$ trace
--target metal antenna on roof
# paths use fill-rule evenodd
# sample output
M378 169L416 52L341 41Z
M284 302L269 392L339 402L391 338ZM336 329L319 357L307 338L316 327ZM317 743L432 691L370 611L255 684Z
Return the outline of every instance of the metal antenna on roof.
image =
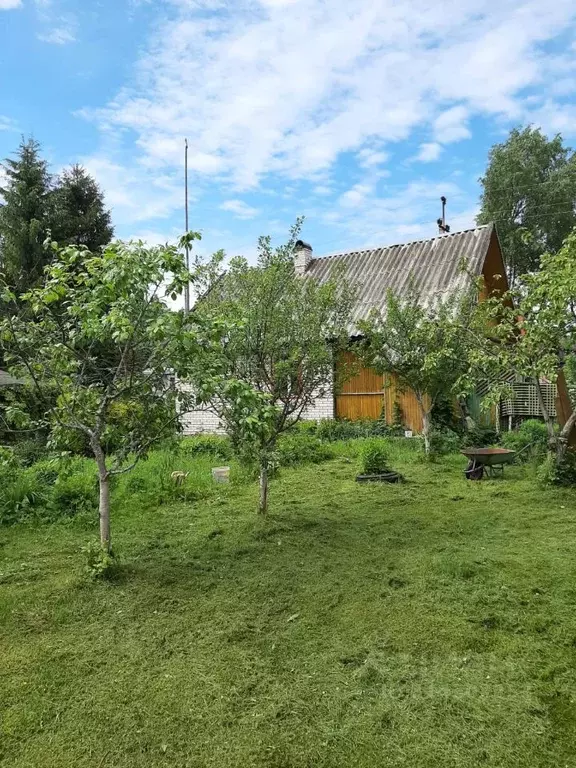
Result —
M441 196L442 208L442 217L437 220L438 227L440 235L450 232L450 226L446 224L446 215L445 217L446 210L446 206L447 200L445 196Z

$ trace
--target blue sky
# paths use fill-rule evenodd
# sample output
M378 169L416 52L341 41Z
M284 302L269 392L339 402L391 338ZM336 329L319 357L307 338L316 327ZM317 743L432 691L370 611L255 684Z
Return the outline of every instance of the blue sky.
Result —
M203 249L253 255L259 233L282 239L297 215L306 215L304 233L317 254L410 240L434 234L442 193L448 197L448 218L454 231L472 225L478 204L478 182L490 145L503 139L511 126L532 122L550 134L560 131L569 143L576 142L576 3L572 0L499 0L239 0L0 0L0 157L12 153L22 133L36 136L55 171L72 162L82 162L101 183L112 211L117 235L159 241L174 239L183 229L183 142L186 135L190 144L191 227L203 231Z

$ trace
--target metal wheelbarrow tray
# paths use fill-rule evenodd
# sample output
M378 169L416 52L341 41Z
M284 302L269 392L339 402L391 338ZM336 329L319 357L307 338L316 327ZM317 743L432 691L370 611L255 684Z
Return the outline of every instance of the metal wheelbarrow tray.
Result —
M504 465L513 462L517 452L502 448L468 448L460 452L469 459L472 464L467 471L467 476L472 476L472 473L481 468L487 470L490 475L494 474L497 467L503 475Z

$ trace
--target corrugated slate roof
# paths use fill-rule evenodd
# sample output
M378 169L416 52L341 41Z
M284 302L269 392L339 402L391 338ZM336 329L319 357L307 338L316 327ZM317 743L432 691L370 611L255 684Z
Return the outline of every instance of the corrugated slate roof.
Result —
M0 387L13 386L18 385L24 383L19 380L13 377L5 371L0 370Z
M334 267L344 265L345 280L357 286L358 294L353 319L354 324L368 317L372 307L384 311L388 288L400 296L407 291L411 280L421 295L423 304L428 304L443 296L465 289L470 283L469 273L480 276L493 231L493 225L489 224L461 232L444 235L431 239L367 250L341 253L311 260L305 274L322 282L330 279ZM464 261L466 265L466 272L461 268Z

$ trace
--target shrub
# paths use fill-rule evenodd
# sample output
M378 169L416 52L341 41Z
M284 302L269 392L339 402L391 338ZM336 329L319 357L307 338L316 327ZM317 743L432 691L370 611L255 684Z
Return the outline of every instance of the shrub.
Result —
M433 456L441 456L456 453L460 450L461 444L461 438L457 433L449 429L432 429L430 433L430 454Z
M199 435L182 441L181 447L182 451L191 456L204 455L210 455L221 459L228 460L232 458L233 452L232 445L228 437L220 435Z
M46 459L35 464L29 470L36 478L39 484L45 488L48 488L54 485L58 479L59 475L58 467L55 460Z
M535 419L531 419L523 422L518 429L512 432L507 432L502 435L501 441L503 446L520 454L517 459L520 461L529 461L542 456L546 452L548 443L548 435L546 425L542 422Z
M576 485L576 454L572 450L568 450L561 464L557 465L553 455L548 454L538 470L538 479L541 484L547 486L551 485L560 486L572 486Z
M500 437L493 427L488 427L476 426L472 429L467 431L463 437L462 444L466 447L479 447L477 448L489 447L500 442Z
M393 407L392 422L393 426L398 429L405 430L405 424L403 411L399 401L395 400Z
M455 432L460 431L462 426L461 421L457 416L452 398L444 396L438 398L432 409L431 416L431 421L434 427L440 431L449 430Z
M47 501L47 495L43 490L36 477L31 473L23 471L3 473L1 480L3 488L0 500L0 524L11 524L22 520L38 509L44 507Z
M135 474L131 474L127 476L126 485L126 490L129 494L140 493L149 490L149 484L146 477L139 475Z
M97 482L94 471L85 471L81 473L76 473L59 476L53 487L50 507L56 516L72 517L84 513L91 513L96 510L98 501Z
M326 419L317 423L316 436L321 440L325 442L331 442L341 440L347 440L359 438L370 437L403 436L404 432L404 428L399 426L389 425L383 420L377 420L367 419L352 421L341 419L334 420Z
M86 558L85 572L92 580L104 580L109 579L116 575L120 563L113 553L104 549L99 542L92 542L81 549Z
M319 463L333 458L334 454L331 448L321 442L317 437L300 433L288 433L280 437L278 441L276 450L278 461L280 466L292 466L300 464L315 463Z
M309 435L317 436L318 428L322 422L313 420L307 420L298 422L297 427L298 432ZM326 421L331 421L329 420L323 420Z
M343 439L349 439L358 436L357 423L344 420L337 420L325 419L317 422L316 436L321 440L327 442L331 442Z
M366 442L361 451L362 466L364 474L372 475L384 473L388 471L388 452L386 443L381 440L374 439Z
M16 457L23 467L27 467L31 466L42 459L46 457L47 449L45 442L41 440L33 439L27 439L14 444L13 449Z
M4 469L18 467L18 461L15 453L13 448L9 446L0 446L0 468Z

